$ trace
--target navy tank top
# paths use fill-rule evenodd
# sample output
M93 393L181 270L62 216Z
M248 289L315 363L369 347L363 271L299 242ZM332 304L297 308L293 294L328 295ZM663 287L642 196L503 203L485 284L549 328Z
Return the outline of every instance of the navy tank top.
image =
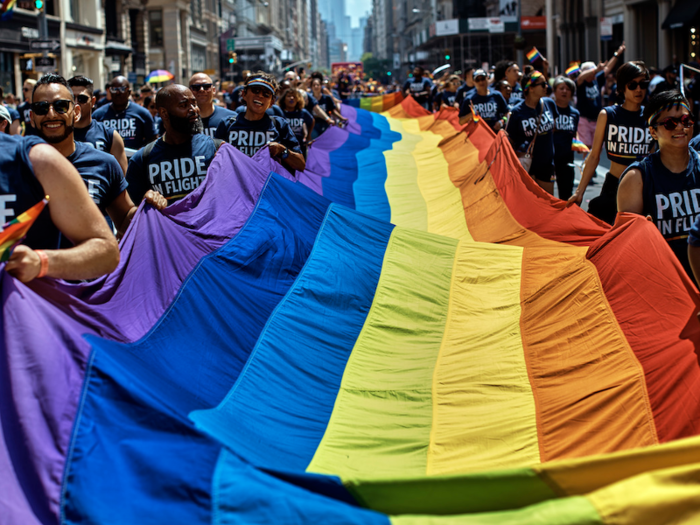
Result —
M643 112L643 106L637 113L625 109L621 106L616 105L604 108L607 114L607 120L604 138L604 144L609 160L625 166L641 160L650 153L652 138L647 125L642 116Z
M29 153L32 147L43 142L39 137L33 136L28 137L12 136L0 133L0 227L41 201L45 195L43 188L35 176L29 158ZM55 249L59 247L60 241L60 233L51 220L49 212L50 203L42 212L30 229L23 243L33 249Z

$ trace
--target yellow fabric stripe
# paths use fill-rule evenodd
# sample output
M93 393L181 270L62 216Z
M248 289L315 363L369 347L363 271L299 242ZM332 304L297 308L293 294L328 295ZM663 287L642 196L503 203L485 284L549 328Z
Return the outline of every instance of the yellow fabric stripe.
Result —
M422 137L404 130L404 121L387 117L391 130L402 135L402 139L394 144L391 150L384 151L387 173L385 188L391 209L391 222L396 225L426 231L428 230L427 205L418 186L418 174L413 152Z
M457 251L455 271L450 297L450 309L443 344L435 371L434 386L434 423L428 457L427 474L433 475L529 465L540 462L536 418L536 409L525 360L520 327L521 308L520 297L523 247L474 243L461 243Z
M384 476L421 476L425 474L429 439L432 421L432 376L440 346L449 302L450 284L457 241L413 230L395 228L385 255L383 270L372 307L347 364L335 405L326 432L307 470L343 476L379 477Z
M468 229L460 191L451 181L449 174L449 165L438 145L443 139L442 135L429 131L421 131L419 119L411 119L403 122L404 130L418 135L424 139L417 144L413 153L418 171L418 185L426 203L428 212L428 231L438 234L460 239L473 240ZM430 119L433 117L424 117Z
M700 521L700 462L683 466L649 472L614 484L599 490L587 496L600 515L605 524L614 525L637 525L656 524L697 525Z

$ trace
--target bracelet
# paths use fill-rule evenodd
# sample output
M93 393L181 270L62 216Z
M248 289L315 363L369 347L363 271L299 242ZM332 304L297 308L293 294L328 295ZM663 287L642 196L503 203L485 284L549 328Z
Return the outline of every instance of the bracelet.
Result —
M41 278L47 275L48 271L48 257L43 250L35 250L35 253L39 256L40 260L40 271L36 278Z
M618 57L618 53L616 52L614 52L613 56L616 57Z

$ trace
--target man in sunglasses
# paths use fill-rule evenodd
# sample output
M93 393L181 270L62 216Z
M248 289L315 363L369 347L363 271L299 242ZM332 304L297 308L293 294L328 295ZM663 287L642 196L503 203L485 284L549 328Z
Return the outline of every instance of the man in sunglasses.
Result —
M108 153L97 150L92 144L74 141L74 126L80 120L81 106L75 104L73 94L64 78L58 75L48 74L40 78L34 89L32 108L32 121L39 136L54 147L60 153L76 168L88 189L88 193L104 216L109 216L119 233L123 235L137 209L126 190L127 186L121 167L113 156ZM152 204L158 207L164 207L165 203L163 198L155 194L150 196Z
M123 140L117 131L92 118L92 112L95 102L93 94L93 80L82 76L73 77L67 81L74 95L76 104L80 106L80 119L74 126L74 139L79 142L91 143L96 149L110 153L119 163L125 174L128 163Z
M124 76L117 76L111 81L109 89L112 100L111 104L103 106L93 113L92 118L118 131L124 141L125 148L138 149L153 141L156 137L153 118L148 110L130 100L131 91L129 81Z
M37 135L34 129L31 125L31 113L32 93L36 80L32 79L28 79L24 82L22 91L23 91L24 102L18 106L17 110L20 115L20 118L24 125L24 136L28 136Z
M490 91L488 83L488 74L482 69L477 69L474 73L473 77L476 87L475 91L469 92L465 97L460 106L459 115L461 125L465 124L471 116L472 108L476 111L479 116L496 132L500 130L504 123L504 119L509 113L508 105L505 99L501 93L497 91Z
M631 164L621 176L617 197L618 212L634 212L651 218L692 279L693 275L688 258L688 235L695 221L700 215L700 155L693 149L689 147L694 123L687 100L678 90L655 93L644 110L644 117L649 127L649 131L659 148L642 160Z
M228 142L248 156L252 157L261 149L267 145L270 151L270 156L275 158L289 169L301 171L305 170L305 160L301 152L300 146L286 119L270 115L266 113L274 101L277 88L277 81L270 75L261 71L248 76L242 96L242 100L245 105L245 111L228 118L220 124L215 133L215 137Z
M234 115L233 111L227 109L214 104L215 86L211 78L207 75L203 73L196 73L189 79L189 86L197 102L199 109L203 127L203 132L207 135L213 138L216 130L220 123L229 117Z
M163 136L135 153L129 164L126 177L129 184L129 192L134 202L139 202L150 191L155 190L164 196L171 203L184 197L199 186L206 177L207 170L216 153L218 146L224 141L216 141L202 132L202 120L199 115L199 109L194 93L184 85L172 84L160 90L156 96L156 107L165 129Z

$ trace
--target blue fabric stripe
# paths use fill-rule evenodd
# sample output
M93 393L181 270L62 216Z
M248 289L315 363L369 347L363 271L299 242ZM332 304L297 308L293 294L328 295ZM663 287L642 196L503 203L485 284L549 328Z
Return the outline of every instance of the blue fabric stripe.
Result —
M333 408L347 361L371 306L383 263L383 259L393 226L334 204L329 209L326 220L304 269L291 289L270 320L244 370L226 399L216 409L195 411L190 416L199 428L210 434L253 465L271 469L290 470L306 470L323 436Z
M327 210L328 201L310 190L272 174L253 213L239 234L223 247L201 261L156 327L139 342L126 345L91 337L94 351L66 468L62 512L65 523L127 523L150 524L211 522L211 481L221 445L195 429L186 415L192 410L213 407L222 400L239 375L266 322L305 264Z
M332 499L311 489L307 490L300 486L290 484L283 480L254 468L246 464L227 451L223 450L218 464L214 481L215 492L213 525L266 525L270 524L301 525L315 524L374 525L390 525L390 519L385 515L346 503L339 499Z
M380 137L371 141L371 146L357 153L358 171L358 178L354 185L355 210L371 214L377 218L387 222L391 222L391 209L385 187L387 176L386 160L384 155L385 151L392 149L393 143L402 140L402 135L391 130L388 120L382 115L375 113L370 113L373 120L373 126L381 132Z

